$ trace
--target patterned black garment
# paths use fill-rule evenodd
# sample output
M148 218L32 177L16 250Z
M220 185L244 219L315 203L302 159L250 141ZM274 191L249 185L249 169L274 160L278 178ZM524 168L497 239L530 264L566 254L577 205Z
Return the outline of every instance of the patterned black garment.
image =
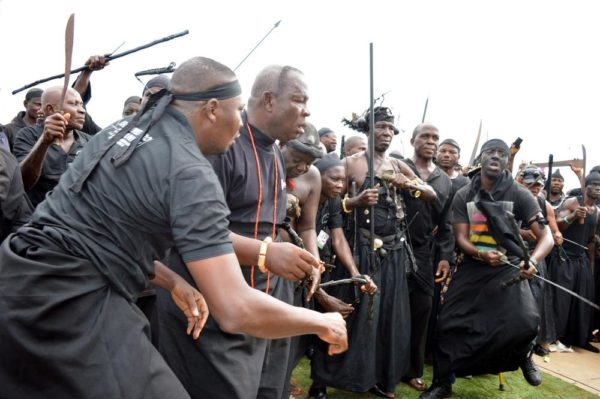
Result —
M507 288L502 288L502 283L518 275L518 270L505 266L492 267L479 260L465 256L453 277L440 308L436 337L434 379L448 379L454 372L457 376L491 374L517 369L525 359L530 349L530 345L536 336L540 319L535 301L528 283L520 283ZM474 198L480 189L479 175L475 175L470 184L459 190L453 201L453 223L469 224L469 239L480 250L499 249L499 245L491 233L486 217L475 204ZM505 171L504 175L497 181L490 194L504 210L514 213L517 221L529 221L540 213L540 209L530 192L513 181L512 177ZM509 260L513 263L518 262L517 257L509 255Z
M348 331L349 350L343 354L330 357L326 352L326 347L322 342L317 343L313 360L312 377L315 382L328 386L358 392L366 392L377 383L386 391L393 392L395 387L405 373L409 357L410 329L410 315L406 271L409 266L405 239L401 226L402 217L393 199L401 196L387 187L387 183L376 179L380 186L378 203L375 207L375 235L383 240L383 251L378 251L372 261L369 249L370 243L369 223L372 219L364 212L368 209L357 208L359 237L358 250L359 261L357 266L361 274L369 274L380 289L371 299L365 296L355 306L355 311L346 319ZM369 188L368 179L360 190Z

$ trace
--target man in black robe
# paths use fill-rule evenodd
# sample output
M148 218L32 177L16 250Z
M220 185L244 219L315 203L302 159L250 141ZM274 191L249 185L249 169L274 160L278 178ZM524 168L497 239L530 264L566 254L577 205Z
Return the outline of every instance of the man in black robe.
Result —
M3 396L19 398L189 398L188 394L147 338L148 323L133 302L149 278L170 291L184 312L192 328L205 321L208 304L213 316L225 331L250 333L268 339L298 334L317 333L345 349L344 323L339 315L325 315L289 306L248 287L241 275L227 229L227 208L217 179L203 153L220 153L230 146L240 126L241 89L232 70L212 60L198 57L183 63L174 75L171 90L156 96L156 109L131 121L119 121L93 139L63 176L50 197L36 210L29 223L4 241L0 250L0 381ZM195 295L190 298L181 277L152 261L174 245L186 263L187 270L207 300ZM58 136L64 134L68 121L60 112L47 117L46 125ZM219 361L227 364L224 353Z
M420 124L414 129L411 142L415 152L412 158L404 161L420 179L424 181L435 190L437 196L435 201L426 203L405 192L404 197L408 220L417 219L408 227L409 237L418 269L407 277L410 295L411 319L411 354L410 367L404 379L412 388L422 391L427 388L422 378L424 366L428 327L433 307L433 300L436 283L443 283L449 275L450 264L454 262L454 242L448 217L452 192L452 183L447 174L434 164L433 159L438 150L439 130L431 124Z
M241 270L249 286L290 304L293 300L294 281L304 278L307 273L313 278L313 292L319 280L318 261L308 252L287 243L278 243L278 226L284 222L286 203L286 171L281 151L275 140L285 143L296 138L304 132L305 118L310 115L307 107L308 89L303 74L297 69L287 66L269 66L259 73L253 85L247 111L242 118L242 126L234 144L224 154L208 158L220 182L230 211L228 217L234 248L242 266ZM271 341L242 334L229 334L210 316L198 343L188 340L177 326L182 322L180 313L165 299L165 292L158 292L160 315L160 351L193 398L239 398L252 397L280 399L284 389L290 345L289 338ZM260 241L272 240L263 270L257 262ZM168 265L176 270L185 269L179 257L176 253L168 258ZM251 242L255 253L245 257L239 250ZM227 362L215 362L226 353ZM197 378L200 373L207 376L205 380Z
M536 272L535 264L550 252L553 244L549 229L545 226L539 207L530 192L515 182L507 169L509 147L502 140L492 139L483 144L481 152L481 171L474 176L469 184L458 191L452 205L453 228L457 245L464 255L443 298L438 320L434 358L434 381L432 386L419 397L425 399L445 398L451 396L453 375L461 376L499 373L521 367L528 382L540 384L539 376L530 354L532 342L536 336L539 319L536 304L528 284L519 283L503 288L503 283L518 276L529 277ZM528 223L537 240L526 269L523 261L519 271L503 263L519 264L519 258L526 259L518 244L497 231L505 232L508 227L500 224L497 220L506 221L508 212L514 213L515 220Z
M409 357L410 333L410 315L406 271L410 267L403 221L405 212L402 200L401 190L408 190L420 194L420 198L430 201L435 200L435 193L432 188L417 180L413 171L401 161L387 157L386 153L397 130L394 125L394 117L388 108L378 107L375 111L375 142L373 163L377 185L372 188L368 176L368 152L362 152L344 159L347 181L353 182L360 188L355 197L346 196L341 202L345 212L356 212L358 269L361 274L370 275L379 289L376 295L357 304L354 311L348 318L350 349L346 354L329 360L322 369L312 371L313 380L323 385L359 392L372 391L379 395L393 397L395 387L405 373ZM375 236L382 244L375 254L370 251L370 225L375 222ZM369 127L368 116L366 123L357 123L356 128L363 132ZM375 214L371 215L371 206L375 207ZM345 187L353 187L352 182Z
M585 191L583 196L573 197L565 200L558 216L558 224L563 233L563 237L580 245L575 245L565 240L563 245L566 255L565 260L559 267L555 267L552 271L554 281L593 301L595 297L594 292L594 281L592 273L594 236L600 215L596 202L600 197L600 173L592 172L585 178ZM598 349L589 343L591 336L592 308L559 290L555 290L554 299L555 321L558 339L566 345L574 345L598 353ZM587 251L580 246L588 247Z

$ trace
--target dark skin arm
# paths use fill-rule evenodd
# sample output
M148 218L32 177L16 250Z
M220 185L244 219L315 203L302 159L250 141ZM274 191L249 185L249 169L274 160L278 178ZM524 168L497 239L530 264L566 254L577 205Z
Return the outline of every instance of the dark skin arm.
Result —
M155 273L154 277L150 279L151 283L170 292L174 302L184 314L187 318L188 324L186 331L187 335L192 335L193 339L198 339L209 315L209 311L203 296L199 292L176 273L160 262L154 261Z
M73 86L73 88L77 91L83 96L87 89L88 88L91 76L94 71L102 70L106 66L110 63L106 61L105 56L99 55L95 55L89 57L85 64L89 67L82 71L77 78Z
M342 228L335 228L331 230L332 240L332 246L339 260L352 277L360 275L353 258L351 250L345 236ZM375 283L368 277L369 282L361 286L361 291L368 293L370 295L374 295L378 289Z
M562 245L563 241L563 237L561 232L558 226L554 210L548 201L545 202L546 207L546 211L548 223L554 240L554 245L558 246Z
M305 334L317 334L320 338L329 343L329 354L343 353L348 347L345 323L340 315L335 313L329 313L323 314L300 307L288 305L260 291L249 287L242 275L239 263L233 253L212 258L187 263L187 267L200 291L204 296L212 315L223 330L230 333L244 333L261 338L272 339Z
M412 191L417 190L421 192L419 199L425 202L433 202L437 197L437 195L432 187L422 181L418 178L410 167L400 160L392 159L391 161L398 167L401 173L396 173L396 178L393 184L400 189ZM416 179L416 183L410 182L410 180L415 181Z
M568 198L564 203L559 214L559 217L557 221L560 230L565 231L573 223L577 223L584 218L585 218L587 210L586 210L585 206L580 206L578 200L575 198ZM565 216L566 218L567 221L565 221Z
M305 202L302 206L302 211L296 223L296 230L302 239L306 249L318 259L319 255L317 243L317 237L315 227L316 216L318 211L321 188L321 179L319 171L315 167L311 167L308 172L304 175L302 177L308 184L311 187L310 192Z
M513 142L513 144L511 144L509 158L508 157L507 169L510 171L511 175L513 171L513 167L516 154L519 152L520 148L516 147Z
M272 242L268 247L265 262L267 269L279 276L287 280L295 281L304 279L308 275L314 275L319 269L320 265L318 259L307 251L287 242ZM234 250L240 264L248 265L257 264L261 245L261 241L246 237L230 232L229 238L232 240ZM315 286L312 282L308 293L312 296L319 282L318 280Z
M43 131L39 138L33 146L27 156L20 163L20 167L25 191L29 191L36 183L41 175L43 165L48 149L56 140L60 140L61 144L71 145L63 140L67 133L66 131L70 115L68 114L54 113L45 119ZM72 145L72 134L70 141Z
M472 244L468 238L468 234L469 224L460 223L453 226L457 244L461 251L472 257L481 259L486 263L494 267L503 264L503 259L504 255L499 251L494 250L488 251L478 251L476 247ZM538 262L546 256L551 250L554 244L550 230L547 226L542 227L536 222L531 222L531 229L537 240L537 244L530 257ZM537 271L532 264L526 271L522 263L521 266L522 267L521 274L526 278L531 278Z

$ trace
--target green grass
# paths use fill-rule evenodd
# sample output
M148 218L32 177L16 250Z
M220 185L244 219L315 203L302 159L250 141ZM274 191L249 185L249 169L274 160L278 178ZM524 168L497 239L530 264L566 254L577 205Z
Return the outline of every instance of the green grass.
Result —
M463 379L459 378L453 386L453 398L458 399L540 399L594 399L599 397L548 374L543 374L543 384L538 387L533 387L527 384L520 371L504 373L505 381L505 391L498 391L498 377L494 375L481 376L470 379ZM294 371L293 377L295 381L302 389L305 398L311 383L310 374L310 364L305 357ZM352 393L328 388L327 391L329 399L361 398L375 398L375 396L367 393L363 394ZM399 384L396 389L396 398L407 399L419 398L419 393L405 384ZM431 379L431 366L425 368L424 379L429 385Z

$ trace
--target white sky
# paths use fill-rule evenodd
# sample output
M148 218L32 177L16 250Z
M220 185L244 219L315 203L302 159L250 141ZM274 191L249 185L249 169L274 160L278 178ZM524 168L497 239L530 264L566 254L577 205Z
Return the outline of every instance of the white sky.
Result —
M143 86L132 75L137 71L179 63L198 55L211 57L234 68L278 20L283 21L237 72L246 96L257 72L268 64L289 64L305 71L310 91L311 122L318 127L329 126L341 135L352 133L340 124L340 119L367 108L369 99L368 43L374 42L376 96L389 91L383 103L399 115L398 126L405 131L392 145L411 156L410 133L421 118L426 97L430 97L427 120L438 126L442 138L452 137L461 144L465 163L472 150L480 119L484 119L482 139L498 137L510 143L519 135L524 141L516 165L522 160L544 161L553 152L555 160L581 157L581 144L585 144L588 152L587 167L600 164L600 155L597 150L600 102L600 23L600 3L592 0L550 1L378 1L290 0L268 1L150 1L0 0L0 49L4 59L0 65L0 121L7 124L21 108L25 92L12 96L11 91L35 80L59 73L64 69L64 27L70 12L76 12L73 67L81 66L89 55L110 52L126 40L119 52L189 28L187 36L117 60L92 76L93 98L87 108L98 124L105 125L120 117L123 102L129 95L139 95ZM569 187L576 184L571 172L561 167ZM63 83L58 79L39 86L45 88Z

